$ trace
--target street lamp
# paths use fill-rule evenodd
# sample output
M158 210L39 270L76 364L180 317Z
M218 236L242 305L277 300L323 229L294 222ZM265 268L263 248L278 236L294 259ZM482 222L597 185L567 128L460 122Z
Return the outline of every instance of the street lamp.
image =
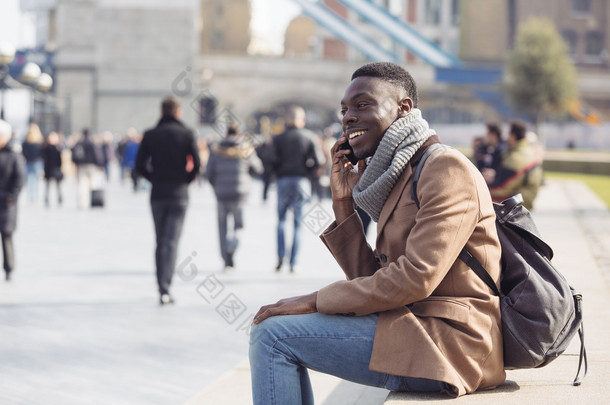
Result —
M53 80L51 76L47 73L42 73L38 78L35 84L36 89L43 92L47 92L48 91L52 88L53 84Z
M4 120L4 111L5 103L4 92L7 86L5 80L8 75L8 65L14 60L16 49L9 43L5 42L1 42L0 45L0 101L1 105L0 110L0 119Z
M37 84L42 74L42 72L40 68L37 64L32 62L29 62L24 65L21 73L18 79L21 83L31 88L31 92L30 115L30 123L35 122L35 114L36 94Z
M37 80L38 80L42 73L40 68L37 64L32 62L27 62L24 66L21 74L18 79L21 82L25 84L31 85L35 84Z

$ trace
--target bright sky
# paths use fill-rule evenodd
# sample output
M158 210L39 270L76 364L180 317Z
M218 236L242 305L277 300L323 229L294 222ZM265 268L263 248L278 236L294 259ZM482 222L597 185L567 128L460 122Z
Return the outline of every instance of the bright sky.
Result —
M252 14L251 19L252 41L250 51L255 53L270 54L281 54L283 51L283 41L286 28L291 20L301 12L300 6L295 2L291 0L251 0L252 7L251 10Z
M0 0L0 42L9 42L17 48L32 46L34 42L34 36L33 25L30 18L21 14L19 6L19 0Z

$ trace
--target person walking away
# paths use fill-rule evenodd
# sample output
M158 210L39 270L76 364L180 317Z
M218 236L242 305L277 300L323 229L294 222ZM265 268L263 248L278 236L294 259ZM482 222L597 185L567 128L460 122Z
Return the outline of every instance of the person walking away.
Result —
M22 144L22 152L25 158L26 164L26 184L29 201L33 203L37 202L40 183L43 171L42 154L43 143L44 139L41 131L38 125L32 122L29 126L24 142Z
M102 136L102 143L101 147L103 159L103 166L106 182L110 182L110 167L112 163L115 159L114 150L114 137L111 131L106 131Z
M78 187L78 207L81 209L87 208L90 204L91 200L91 191L101 186L102 181L103 159L101 147L94 142L88 129L83 129L82 134L82 138L72 147L72 160L76 166L76 171Z
M497 170L489 168L482 172L488 184L493 201L500 202L516 194L522 194L524 200L523 204L530 212L534 207L534 201L543 180L543 173L541 157L537 150L530 144L526 136L528 127L520 121L512 121L507 142L507 150L503 156L501 164Z
M166 97L161 104L161 117L156 127L148 130L144 133L135 162L135 170L152 184L150 201L156 236L155 258L157 282L161 305L172 304L174 300L170 293L170 287L175 267L177 251L188 203L188 186L193 181L200 169L200 161L194 133L179 120L182 113L179 101L173 97Z
M269 134L262 134L264 142L259 145L256 149L257 154L259 158L262 162L264 169L262 175L263 188L262 195L262 201L267 202L268 192L271 184L273 180L273 147L272 136Z
M135 129L128 131L128 138L123 151L122 160L124 168L128 169L132 183L133 191L136 192L139 190L140 174L135 168L136 159L140 145L141 140L139 135Z
M51 132L47 137L42 153L44 168L45 190L44 200L45 206L49 207L50 204L49 199L51 183L55 183L57 198L57 204L61 206L63 201L61 185L63 178L61 153L60 140L59 134L55 132Z
M245 142L238 126L234 124L229 126L226 137L220 143L212 146L210 156L207 163L206 176L209 182L213 186L217 201L217 208L219 239L221 255L224 261L226 271L232 270L234 266L234 255L239 243L239 232L244 226L243 208L247 200L250 189L251 176L263 174L263 164L256 154L253 146L249 142ZM228 226L229 219L232 225L230 230Z
M310 197L311 184L309 180L310 174L319 168L320 163L317 158L321 154L316 151L315 134L305 128L306 120L305 110L301 107L296 105L292 105L286 108L285 119L286 130L273 138L273 166L277 181L277 211L278 215L277 236L277 246L278 262L275 271L280 271L282 267L286 250L285 241L286 216L289 208L293 213L293 237L289 261L290 271L294 272L296 268L300 242L300 230L302 219L302 211L303 207Z
M0 119L0 229L3 257L3 266L5 273L5 280L9 281L15 266L15 257L12 236L16 228L17 216L18 197L25 181L26 172L24 160L20 154L13 151L9 144L11 137L11 126L6 122Z
M457 256L464 247L486 267L495 283L499 284L501 249L496 230L494 208L483 177L473 163L459 151L442 145L431 151L419 178L415 198L412 194L413 171L429 147L440 142L440 138L423 117L419 109L416 85L411 75L399 65L384 62L365 65L355 71L341 101L343 136L333 145L331 178L332 208L335 219L320 236L347 278L334 282L313 293L280 300L274 304L264 306L256 313L250 335L250 361L254 404L314 404L308 368L358 383L399 391L442 392L454 397L501 385L505 379L499 297ZM378 225L375 247L369 246L354 205L362 207ZM340 147L348 141L358 162L353 164L345 157L349 152Z

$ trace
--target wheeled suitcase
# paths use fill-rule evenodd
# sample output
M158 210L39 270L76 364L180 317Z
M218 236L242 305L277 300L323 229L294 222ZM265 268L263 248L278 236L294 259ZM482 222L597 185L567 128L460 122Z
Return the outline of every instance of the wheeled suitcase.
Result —
M105 194L103 189L93 189L95 190L91 190L91 207L104 207L105 203Z

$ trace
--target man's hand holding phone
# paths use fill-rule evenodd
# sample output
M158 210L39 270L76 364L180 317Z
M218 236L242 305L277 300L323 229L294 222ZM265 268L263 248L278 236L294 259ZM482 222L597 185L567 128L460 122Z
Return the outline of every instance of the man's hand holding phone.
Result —
M344 156L354 165L357 165L358 161L357 157L355 156L352 148L349 142L346 137L346 142L340 144L339 146L339 150L346 150L350 152Z
M341 223L354 212L352 196L352 192L360 177L361 170L357 174L354 168L357 163L360 169L363 169L363 161L359 163L353 154L347 139L344 134L335 144L331 150L333 158L330 176L330 185L333 203L333 209L337 223ZM356 161L353 163L347 160L350 153Z

